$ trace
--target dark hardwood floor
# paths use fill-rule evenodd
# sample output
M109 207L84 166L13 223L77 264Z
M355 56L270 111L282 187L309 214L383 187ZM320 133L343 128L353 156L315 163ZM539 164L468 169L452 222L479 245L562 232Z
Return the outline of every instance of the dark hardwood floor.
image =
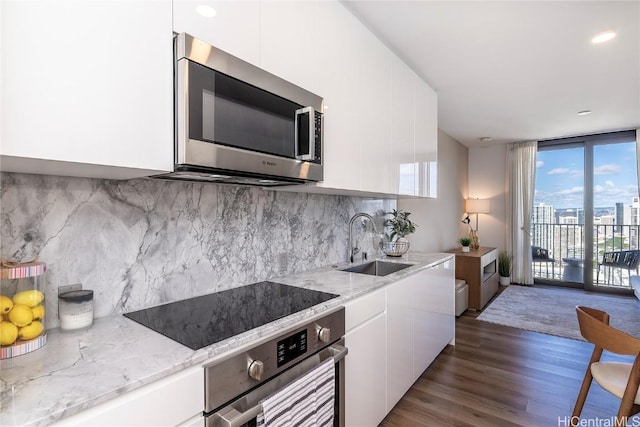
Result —
M380 425L384 427L413 426L567 426L593 347L589 343L496 325L476 320L480 312L466 311L456 322L456 345L446 347ZM619 400L602 389L594 381L582 414L586 426L607 426L605 418L610 422L617 412ZM640 416L630 419L629 425L640 425ZM586 424L587 419L599 418L602 424ZM617 356L607 356L611 360Z

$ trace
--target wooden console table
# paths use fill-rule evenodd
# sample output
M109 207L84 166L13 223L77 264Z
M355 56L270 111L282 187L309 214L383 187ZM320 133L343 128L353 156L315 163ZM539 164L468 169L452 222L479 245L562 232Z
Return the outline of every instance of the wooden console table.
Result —
M465 280L469 287L469 308L481 310L493 296L497 292L499 285L499 278L497 268L497 261L498 249L490 247L481 247L477 250L468 252L462 252L461 248L451 251L455 256L455 276L456 278Z

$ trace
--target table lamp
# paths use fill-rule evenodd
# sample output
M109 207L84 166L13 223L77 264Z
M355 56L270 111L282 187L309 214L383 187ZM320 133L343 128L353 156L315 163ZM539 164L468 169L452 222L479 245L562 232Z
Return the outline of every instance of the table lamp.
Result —
M477 250L479 247L478 224L478 214L482 213L487 214L490 212L490 201L486 199L474 199L466 199L466 212L469 214L476 214L476 226L475 230L470 227L469 238L471 238L472 242L470 246L471 250Z

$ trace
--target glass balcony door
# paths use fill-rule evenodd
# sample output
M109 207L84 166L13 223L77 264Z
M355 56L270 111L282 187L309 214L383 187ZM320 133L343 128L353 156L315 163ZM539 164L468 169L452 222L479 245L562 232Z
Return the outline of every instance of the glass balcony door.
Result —
M584 281L584 269L583 262L585 250L585 217L584 213L585 197L584 167L585 155L585 146L568 144L539 149L537 158L536 187L532 217L533 274L535 279L551 284L561 284L567 281L582 288Z
M536 188L532 218L533 273L536 283L554 284L584 288L588 290L608 292L630 292L630 275L637 275L640 262L640 202L638 193L635 132L618 132L616 133L541 142L539 146L536 179Z
M639 222L639 210L636 153L636 141L629 141L610 144L593 144L593 184L592 189L594 210L592 263L594 275L592 283L595 288L603 289L628 289L630 276L638 274L638 265L640 261L640 248L638 240Z

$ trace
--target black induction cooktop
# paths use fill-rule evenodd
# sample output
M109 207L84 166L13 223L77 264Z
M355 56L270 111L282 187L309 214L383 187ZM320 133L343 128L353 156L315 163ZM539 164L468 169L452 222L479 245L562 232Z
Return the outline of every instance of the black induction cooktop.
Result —
M127 317L190 348L196 350L223 340L337 297L339 295L265 281L257 283L185 300L179 301L124 314Z

